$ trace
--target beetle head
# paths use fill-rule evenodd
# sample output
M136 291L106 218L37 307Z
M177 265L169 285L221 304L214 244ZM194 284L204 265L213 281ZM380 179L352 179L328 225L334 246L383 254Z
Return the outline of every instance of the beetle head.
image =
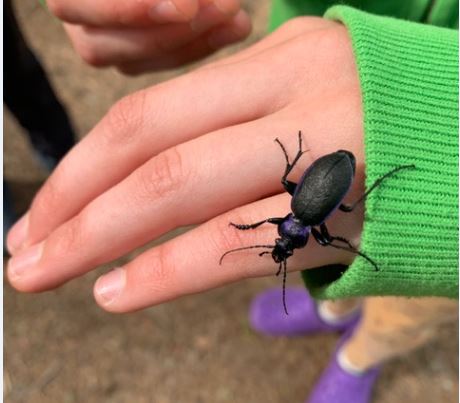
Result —
M289 239L285 238L277 238L275 241L275 246L272 251L272 257L276 263L280 263L288 258L293 255L293 250L292 245Z

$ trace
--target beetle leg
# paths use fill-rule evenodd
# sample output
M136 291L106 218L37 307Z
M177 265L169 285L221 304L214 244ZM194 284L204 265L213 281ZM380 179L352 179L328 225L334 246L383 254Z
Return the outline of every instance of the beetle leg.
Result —
M324 223L320 224L320 229L319 231L313 227L311 231L315 238L318 243L323 246L327 246L329 245L335 240L341 241L347 244L350 248L354 248L349 241L344 238L340 237L334 237L330 235L326 225L327 224Z
M395 174L399 171L403 169L407 169L409 168L414 169L416 165L405 165L397 167L387 173L376 180L372 186L356 201L350 205L341 204L338 209L345 212L352 212L357 205L366 199L367 196L376 188L387 178Z
M311 233L316 241L322 246L327 246L329 243L324 239L322 234L315 228L312 227L311 229Z
M314 228L311 229L311 232L316 241L322 246L330 246L334 248L339 249L345 250L358 255L362 257L368 261L373 266L376 271L380 270L379 269L376 263L370 258L365 254L356 249L348 240L342 237L338 237L330 236L326 226L323 222L320 226L321 232ZM347 247L339 245L332 243L334 241L339 241L347 244Z
M364 258L365 259L374 267L375 271L379 271L379 269L376 263L370 258L365 254L361 252L354 248L345 247L331 243L326 246L328 246L335 247L333 248L345 250L358 255Z
M273 224L278 225L285 219L283 218L268 218L268 219L252 224L235 224L231 222L228 224L240 230L245 230L257 228L259 226L265 223L269 223Z
M278 138L274 139L280 146L282 150L286 160L286 164L285 171L281 180L281 182L286 191L291 195L293 195L296 188L297 184L293 182L287 180L287 177L294 167L305 151L302 150L302 141L301 130L298 134L299 144L299 149L292 163L289 162L289 157L285 148Z
M345 243L349 248L354 249L356 248L351 244L352 243L345 238L337 236L333 236L335 237L332 237L332 241L335 240Z
M297 187L297 183L296 183L289 181L287 181L284 177L281 181L282 184L285 190L292 196L294 195L296 187Z
M323 224L320 224L320 230L323 237L323 238L328 240L331 241L331 237L327 228L326 224L325 223L321 223Z
M278 270L276 273L276 276L279 276L280 272L281 274L282 266L282 262L280 262Z
M266 251L259 253L260 258L261 257L267 254L271 254L273 252L269 251Z
M320 224L320 230L324 240L325 240L329 243L333 242L334 240L339 241L345 243L348 247L352 249L356 249L346 238L338 236L330 236L329 232L325 223Z
M292 163L289 163L289 161L287 161L286 172L285 170L284 179L290 173L298 161L305 152L305 151L302 150L302 140L301 131L299 131L298 135L299 147L298 151ZM285 149L282 145L278 139L278 143L281 145L287 159L287 154Z
M339 206L339 210L343 212L350 212L354 209L361 199L360 200L352 205L340 204Z

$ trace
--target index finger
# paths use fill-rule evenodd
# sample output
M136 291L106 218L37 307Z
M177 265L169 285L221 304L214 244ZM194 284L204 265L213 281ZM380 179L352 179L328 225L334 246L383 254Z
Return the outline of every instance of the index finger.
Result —
M66 156L34 198L28 216L11 229L7 243L9 249L13 254L25 244L33 244L43 239L57 227L77 213L89 202L115 185L152 157L169 148L218 129L257 119L283 107L275 102L275 96L281 89L282 83L272 85L269 92L263 91L267 81L273 81L275 72L263 74L262 65L255 71L261 79L255 83L251 75L240 74L241 67L224 66L218 69L197 71L128 96L114 106L95 128ZM250 103L240 102L241 96L240 88L247 88L251 86L254 94ZM228 80L229 73L234 75L233 80Z
M47 0L47 5L53 14L65 22L90 26L116 27L131 26L139 27L144 26L149 26L159 23L187 22L192 20L197 14L200 7L214 4L221 12L234 15L239 8L239 0L145 0L141 1L123 0L112 1L108 0L80 0L76 1L62 0Z

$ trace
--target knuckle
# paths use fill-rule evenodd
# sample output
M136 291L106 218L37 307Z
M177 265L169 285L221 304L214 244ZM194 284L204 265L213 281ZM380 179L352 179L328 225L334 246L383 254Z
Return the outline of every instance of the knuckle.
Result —
M99 29L93 27L70 25L72 24L65 24L66 31L76 52L84 62L95 67L107 66L109 63L108 57L111 53L106 49L102 49L98 46L97 35Z
M107 59L103 55L91 41L91 40L78 40L74 42L74 46L76 51L85 63L94 67L103 67L108 65L109 63Z
M153 249L149 255L144 258L138 265L135 276L136 278L132 281L138 284L142 284L148 293L154 295L159 291L171 289L170 285L172 284L175 274L174 265L171 264L168 251L165 245Z
M81 251L85 236L84 235L85 231L84 216L81 212L80 214L76 216L57 229L50 239L49 245L47 245L47 250L52 256L63 257L67 258Z
M139 172L138 179L138 193L142 199L152 200L152 198L160 198L165 197L172 193L177 194L186 184L188 175L186 170L183 165L183 159L176 146L170 149L157 155Z
M50 178L43 186L37 194L34 199L31 206L31 217L47 217L53 211L60 206L64 199L64 191L60 190L60 186L59 186L57 181L52 178Z
M147 92L143 90L130 95L126 96L116 103L109 111L104 121L106 127L103 132L108 143L112 143L115 142L119 146L122 144L129 143L138 138L138 134L142 131L145 121L146 96Z
M240 224L243 223L249 223L253 221L247 219L249 217L242 217L239 213L232 212L231 219L227 215L223 218L219 218L216 222L216 231L209 231L213 234L218 234L213 239L214 244L218 254L222 254L230 250L241 247L248 246L254 243L255 233L251 231L241 231L229 225L231 222Z
M64 27L74 49L81 59L88 64L93 65L99 61L96 58L100 59L99 54L94 46L94 42L92 39L91 30L89 27L85 27L68 23L64 23Z
M340 50L348 47L347 44L348 41L346 28L338 24L334 23L334 27L329 27L325 29L315 31L308 34L311 36L310 41L320 48L324 50L326 55L329 52L334 52L333 55L337 55Z
M104 67L110 64L106 58L102 54L89 40L84 42L79 42L75 45L75 49L78 54L83 61L87 64L94 67Z

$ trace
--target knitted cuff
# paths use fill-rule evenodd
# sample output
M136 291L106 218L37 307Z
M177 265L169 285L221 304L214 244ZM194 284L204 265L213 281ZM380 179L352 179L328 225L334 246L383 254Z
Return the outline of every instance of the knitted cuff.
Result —
M378 264L380 270L376 271L365 259L358 257L348 269L338 265L324 269L306 270L301 274L312 295L318 298L337 298L374 295L435 296L458 297L458 40L456 31L391 18L372 15L346 6L335 6L328 10L324 17L340 21L347 26L352 42L359 73L363 100L366 168L366 188L370 187L377 179L397 166L414 164L417 168L403 170L382 183L365 201L365 219L360 249Z

